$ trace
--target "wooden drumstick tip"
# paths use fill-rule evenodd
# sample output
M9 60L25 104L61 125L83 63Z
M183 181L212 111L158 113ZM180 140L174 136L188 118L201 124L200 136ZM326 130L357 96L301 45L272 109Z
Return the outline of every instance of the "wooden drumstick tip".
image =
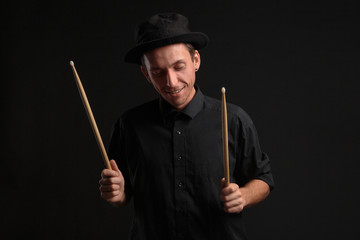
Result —
M221 91L224 95L226 91L226 90L223 86L221 89Z
M70 64L73 68L74 66L74 62L72 61L70 61Z

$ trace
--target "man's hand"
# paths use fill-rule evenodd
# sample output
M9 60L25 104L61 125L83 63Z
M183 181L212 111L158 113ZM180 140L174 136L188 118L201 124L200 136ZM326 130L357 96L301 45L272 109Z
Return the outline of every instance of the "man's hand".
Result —
M114 170L104 169L101 174L101 178L99 182L100 186L101 197L107 201L115 206L121 206L125 204L126 198L124 190L125 186L124 178L115 161L111 159L110 163L111 167Z
M270 192L270 189L267 183L263 181L258 179L254 179L250 181L244 186L240 188L236 183L230 183L229 186L225 187L225 181L224 177L221 181L222 191L221 189L220 199L224 205L224 211L230 213L240 213L245 207L249 207L254 205L262 201L267 197Z
M224 211L228 213L239 213L245 208L246 204L246 202L241 191L238 185L234 183L230 183L226 188L225 185L225 181L224 177L221 181L222 191L221 189L220 200L223 202L224 206Z

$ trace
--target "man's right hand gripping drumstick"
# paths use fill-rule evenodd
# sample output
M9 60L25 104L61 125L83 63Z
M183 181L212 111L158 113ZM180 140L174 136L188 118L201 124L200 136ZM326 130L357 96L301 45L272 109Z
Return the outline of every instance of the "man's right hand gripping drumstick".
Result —
M126 200L125 191L124 193L125 184L123 176L116 163L113 159L110 162L111 167L113 170L108 169L104 169L101 174L101 178L99 182L100 186L101 197L110 203L115 206L121 206L125 204Z

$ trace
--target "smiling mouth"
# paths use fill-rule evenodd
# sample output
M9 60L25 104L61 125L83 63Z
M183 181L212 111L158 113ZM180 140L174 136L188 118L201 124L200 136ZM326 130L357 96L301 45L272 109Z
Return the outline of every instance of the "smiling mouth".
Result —
M176 94L182 91L185 87L182 88L177 90L171 91L165 91L169 94Z

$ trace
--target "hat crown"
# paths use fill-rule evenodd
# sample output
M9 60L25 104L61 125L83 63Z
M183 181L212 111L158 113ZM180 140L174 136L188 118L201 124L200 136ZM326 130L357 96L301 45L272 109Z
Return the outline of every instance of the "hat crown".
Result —
M184 16L180 14L176 13L162 13L160 14L156 14L146 21L140 24L137 29L135 37L136 44L141 44L146 42L150 42L156 40L178 36L183 34L190 33L190 31L188 28L188 19Z
M204 48L207 44L209 40L206 34L199 32L191 32L188 27L188 19L183 15L176 13L161 13L155 15L138 25L135 31L135 38L136 46L129 50L126 54L124 59L126 62L140 64L141 66L141 56L147 51L168 45L179 43L190 43L198 50Z

